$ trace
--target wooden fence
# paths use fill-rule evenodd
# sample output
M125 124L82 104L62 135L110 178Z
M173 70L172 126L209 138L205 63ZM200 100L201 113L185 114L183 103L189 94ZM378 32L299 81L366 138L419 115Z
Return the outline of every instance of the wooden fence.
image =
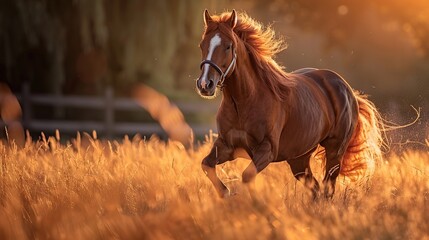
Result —
M104 96L100 97L84 96L61 96L41 94L32 94L28 84L22 86L22 93L17 96L20 102L23 113L23 126L31 132L53 132L57 129L62 133L74 134L78 131L83 131L90 132L94 130L99 134L109 138L126 134L136 134L149 135L154 134L165 135L164 131L158 123L154 122L144 122L140 123L134 122L125 122L115 121L115 111L126 111L145 112L147 111L134 100L129 98L122 98L114 97L112 88L106 88ZM37 119L33 113L34 105L51 108L53 112L60 112L68 108L101 110L104 116L102 121L90 120L81 121L79 120L67 120L55 118L51 119ZM173 102L182 112L185 116L190 113L193 114L198 113L215 114L218 107L216 103L206 102ZM208 133L210 129L214 129L215 126L211 120L211 123L188 123L193 130L194 134L198 136L202 136Z

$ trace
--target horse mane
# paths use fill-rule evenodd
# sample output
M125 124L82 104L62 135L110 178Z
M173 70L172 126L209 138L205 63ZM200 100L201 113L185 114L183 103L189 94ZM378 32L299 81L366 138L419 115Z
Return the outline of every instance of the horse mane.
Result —
M289 91L291 87L295 86L295 81L291 78L289 74L284 71L284 67L279 65L274 59L275 55L287 48L287 45L283 39L276 36L275 31L269 26L264 28L263 24L253 19L245 13L240 13L238 17L238 21L233 31L243 43L250 57L253 69L257 72L259 79L263 80L274 95L279 100L285 100L289 95ZM230 12L225 12L217 16L212 16L213 21L219 23L226 23L230 17ZM228 36L231 35L231 29L224 24L218 24L217 28ZM206 29L206 32L210 31L212 29Z

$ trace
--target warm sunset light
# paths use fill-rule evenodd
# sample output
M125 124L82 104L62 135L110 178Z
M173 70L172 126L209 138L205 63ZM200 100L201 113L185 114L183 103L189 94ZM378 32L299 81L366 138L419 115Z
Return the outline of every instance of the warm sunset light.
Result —
M429 0L165 0L147 1L125 0L0 0L0 240L68 239L231 240L295 240L401 239L429 240Z

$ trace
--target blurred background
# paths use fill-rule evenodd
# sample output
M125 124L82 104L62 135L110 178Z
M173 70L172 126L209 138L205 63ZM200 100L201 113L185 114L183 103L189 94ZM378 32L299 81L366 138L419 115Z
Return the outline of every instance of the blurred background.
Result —
M329 68L341 74L353 87L369 95L387 120L400 124L408 123L416 119L416 113L411 106L421 109L420 119L410 127L396 131L389 137L395 145L418 144L429 136L429 0L359 0L211 0L189 1L161 0L154 1L142 0L16 0L0 2L0 81L19 101L23 113L15 116L35 139L42 131L52 135L57 128L63 136L75 136L77 131L97 131L99 137L115 138L128 134L150 135L155 132L164 139L168 136L183 142L188 141L192 129L198 139L212 129L216 130L215 115L220 98L213 101L200 99L194 88L195 82L200 73L199 66L201 56L198 46L203 30L202 12L206 7L212 14L234 9L245 12L266 25L271 25L279 35L284 36L290 47L275 58L289 71L304 67ZM10 125L11 120L3 117L3 125Z

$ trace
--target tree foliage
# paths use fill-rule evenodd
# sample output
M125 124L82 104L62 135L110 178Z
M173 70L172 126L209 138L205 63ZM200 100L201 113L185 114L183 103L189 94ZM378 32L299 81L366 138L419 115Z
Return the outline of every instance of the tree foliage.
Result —
M327 36L328 44L333 45L341 45L345 44L346 38L364 18L368 17L368 12L373 12L381 19L385 27L398 28L402 30L403 34L408 34L414 41L418 48L425 57L429 57L429 1L425 0L411 0L407 1L399 0L363 0L359 1L343 0L329 0L325 1L305 0L276 0L264 1L258 0L256 4L256 8L262 7L263 5L270 4L270 8L282 14L286 14L288 19L295 25L307 29L320 32Z
M241 10L260 9L261 15L268 16L273 15L284 16L287 21L300 29L316 32L325 36L327 46L346 49L350 43L349 36L355 34L358 27L367 18L375 16L382 22L379 28L394 28L411 39L423 57L429 58L429 2L425 0L363 0L359 1L345 0L288 0L218 1L214 0L194 1L175 1L167 0L151 1L95 0L91 1L81 0L72 1L60 0L16 0L0 2L0 76L0 80L8 82L13 87L19 87L23 81L32 82L33 90L43 92L96 94L107 84L114 85L119 93L135 82L145 82L160 90L173 89L192 89L199 70L200 53L197 47L203 28L201 13L204 8L209 8L213 12L234 8Z
M114 85L119 92L134 82L146 82L158 88L169 85L171 89L190 88L194 83L192 73L198 71L199 54L197 46L202 30L202 18L200 14L206 5L216 5L213 0L195 1L171 1L167 0L149 1L96 0L92 1L80 0L75 1L55 0L17 0L13 1L1 1L0 6L0 55L5 57L0 59L0 78L12 85L19 85L25 81L30 81L35 91L95 94L107 84Z

